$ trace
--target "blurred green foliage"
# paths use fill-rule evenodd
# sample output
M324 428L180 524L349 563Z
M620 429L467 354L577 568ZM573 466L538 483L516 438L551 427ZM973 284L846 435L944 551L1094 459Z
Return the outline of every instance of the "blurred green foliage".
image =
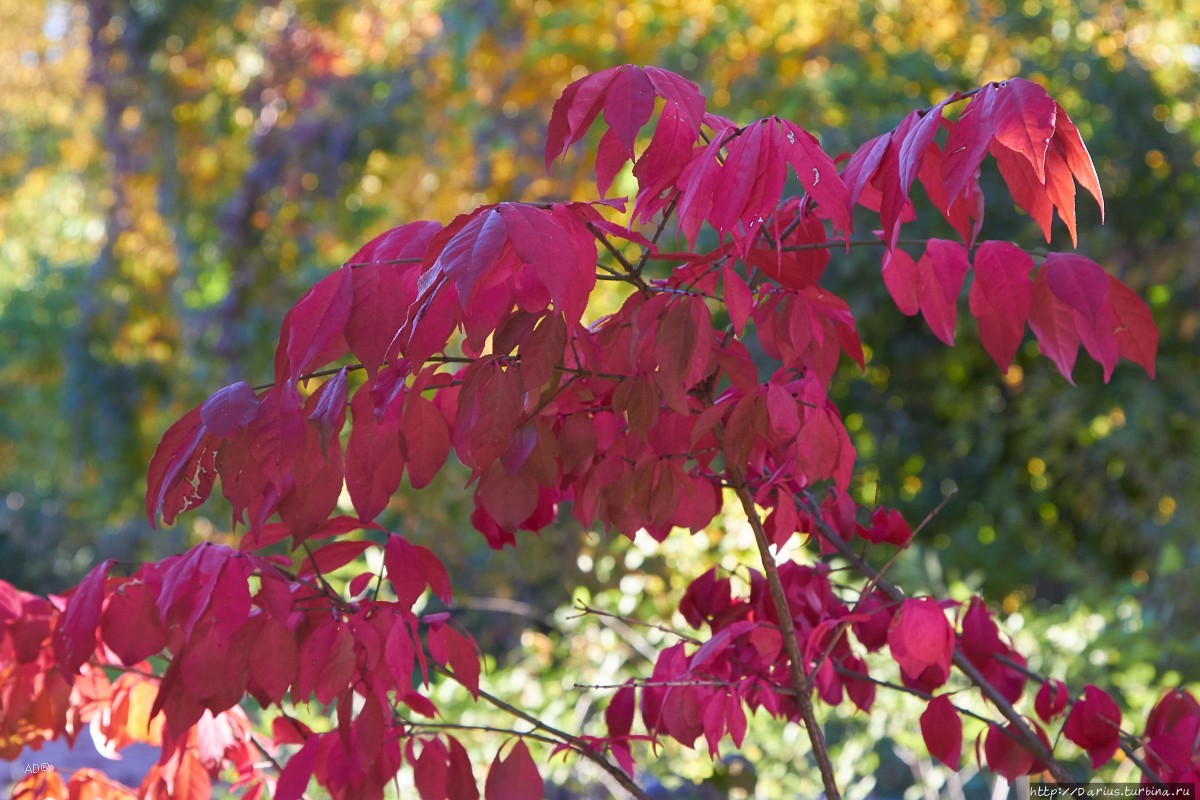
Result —
M228 537L225 512L212 503L166 531L151 531L140 511L145 465L165 425L223 383L267 377L281 315L308 285L378 231L405 220L449 218L483 201L589 195L589 164L571 156L547 177L541 164L542 128L560 88L586 72L625 62L656 63L694 78L718 112L741 120L776 112L820 133L831 152L847 151L951 91L1018 74L1044 83L1078 123L1093 154L1106 195L1105 226L1096 208L1080 203L1081 247L1149 299L1163 334L1156 381L1124 364L1106 388L1093 364L1080 365L1074 390L1028 344L1007 376L998 374L964 323L953 351L893 309L868 254L835 257L828 283L850 300L871 355L866 374L846 371L835 388L860 452L858 498L898 504L914 523L955 492L894 573L912 591L982 592L1016 621L1056 643L1040 666L1076 681L1116 682L1133 710L1147 707L1146 686L1198 674L1200 599L1188 577L1200 564L1200 368L1197 345L1200 220L1200 43L1195 36L1198 0L1014 0L785 4L764 0L725 5L708 0L389 2L186 0L0 0L0 577L41 592L63 589L101 555L131 560L163 556L201 537ZM390 512L396 525L433 540L475 600L460 610L496 663L495 686L572 723L591 716L600 698L572 689L576 679L600 683L629 673L663 640L660 632L631 633L594 616L567 623L573 587L582 584L589 603L635 619L670 614L669 596L702 571L723 537L684 539L664 556L571 528L522 541L519 551L494 554L469 530L460 479L448 476L420 495L401 493ZM1006 203L995 175L983 176L992 199L983 235L1040 246L1034 227ZM909 740L871 749L847 732L841 748L842 767L876 759L884 780ZM879 744L895 734L859 717L845 722ZM763 760L758 791L792 785ZM714 769L705 761L673 772L699 782ZM548 638L549 624L528 631L523 609L570 636ZM773 737L791 748L795 731ZM895 785L914 780L910 763Z

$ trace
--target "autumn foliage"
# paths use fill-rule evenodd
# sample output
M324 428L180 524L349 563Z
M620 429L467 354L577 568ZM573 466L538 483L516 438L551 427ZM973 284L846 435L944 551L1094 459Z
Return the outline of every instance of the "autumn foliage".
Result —
M573 82L554 106L545 152L548 167L603 120L595 164L601 199L632 161L633 197L583 202L499 202L441 223L407 221L371 241L302 297L284 319L269 387L236 383L219 390L167 430L150 465L145 510L167 524L221 487L241 537L238 549L209 543L133 570L105 561L66 597L41 598L0 586L1 746L8 757L48 739L89 733L108 752L135 740L162 745L162 757L136 793L145 797L207 798L212 778L230 769L244 797L298 798L313 779L335 797L380 797L397 772L408 769L422 800L541 798L543 786L533 751L548 745L598 763L638 797L639 764L664 737L713 752L743 744L749 713L771 714L805 726L828 796L838 795L815 708L847 702L869 715L878 691L906 691L927 701L918 723L931 755L954 769L967 756L1008 779L1032 773L1077 780L1055 756L1060 736L1085 751L1096 769L1123 751L1147 781L1197 781L1200 707L1187 691L1167 691L1140 730L1129 729L1112 697L1096 686L1068 687L1032 673L983 602L908 596L862 558L871 548L902 549L919 533L894 508L861 509L848 493L856 455L828 386L842 359L864 366L852 308L820 284L833 259L857 246L880 251L883 283L901 313L923 316L936 338L953 345L964 284L984 349L1005 371L1031 327L1040 349L1069 381L1081 345L1109 377L1122 357L1153 375L1158 334L1145 302L1083 254L1029 252L1007 241L980 241L985 204L979 170L990 155L1015 202L1050 236L1056 214L1074 242L1076 185L1102 205L1099 181L1078 130L1041 86L1018 78L951 96L837 158L794 122L772 116L743 126L709 112L697 86L664 69L621 66ZM449 606L454 588L438 553L376 523L404 477L420 490L454 459L475 493L472 524L497 549L569 517L579 527L658 539L711 526L727 501L737 503L753 527L760 555L744 593L714 568L691 582L678 611L698 635L663 649L650 675L631 675L585 732L560 732L486 692L473 637L426 595ZM475 763L449 727L438 733L418 724L439 715L427 687L446 677L533 727L537 737L497 737L491 766ZM328 708L334 729L320 734L284 714L267 735L253 728L240 704L248 697L262 707L309 702ZM27 780L19 797L124 797L131 793L93 775ZM902 239L919 206L940 214L952 238ZM961 699L971 693L987 701L981 742L964 742ZM599 278L626 289L619 311L596 319L587 312ZM379 555L339 595L322 576L369 552ZM818 555L811 566L774 557L796 536ZM859 576L859 591L830 580L835 561ZM899 684L877 677L886 658L899 667ZM338 512L344 488L354 515ZM672 227L679 250L661 244Z

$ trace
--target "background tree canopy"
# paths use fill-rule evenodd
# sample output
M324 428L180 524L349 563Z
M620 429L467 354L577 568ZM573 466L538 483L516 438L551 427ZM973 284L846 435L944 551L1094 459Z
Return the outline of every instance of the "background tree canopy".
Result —
M210 505L165 531L151 531L141 512L145 465L164 426L224 382L268 379L272 343L284 312L298 294L374 234L401 221L449 218L481 202L568 196L587 179L584 162L571 158L546 176L540 148L551 97L583 73L627 62L659 64L701 83L720 113L745 122L770 110L823 134L827 151L844 152L894 125L909 107L1016 74L1044 84L1081 126L1107 195L1104 227L1095 208L1080 204L1081 248L1148 298L1163 334L1156 382L1122 366L1105 390L1069 392L1058 373L1032 360L1033 342L1002 378L978 345L947 350L919 323L895 312L878 281L861 281L868 259L841 271L831 286L859 312L870 353L866 376L846 372L836 389L862 411L846 419L859 451L857 496L894 503L917 521L955 491L903 569L911 585L982 588L1020 630L1022 606L1034 602L1064 629L1064 659L1088 647L1091 656L1064 667L1074 679L1118 671L1134 706L1139 685L1199 674L1200 600L1186 576L1200 564L1200 381L1196 244L1200 231L1200 43L1194 38L1200 3L1018 0L925 4L647 2L383 2L184 0L0 1L0 501L0 578L39 592L64 588L102 556L134 561L171 552L198 538L222 538L228 519ZM494 558L473 533L458 537L470 503L448 482L435 504L400 495L391 508L409 530L436 536L455 568L472 575L480 612L555 613L581 581L596 595L686 582L686 554L626 547L620 564L591 536L543 537ZM495 650L530 647L544 668L567 668L546 642L511 642L501 618L480 641ZM1037 243L1036 226L1015 209L986 220L985 236ZM1100 368L1080 365L1078 383L1099 386ZM1124 635L1141 630L1140 649L1128 647Z

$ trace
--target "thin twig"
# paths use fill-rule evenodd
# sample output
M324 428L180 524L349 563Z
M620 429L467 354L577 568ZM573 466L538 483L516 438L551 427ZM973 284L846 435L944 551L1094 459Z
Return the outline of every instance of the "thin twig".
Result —
M627 273L632 275L635 271L633 265L615 247L604 233L593 224L589 222L587 227L593 234L605 247L614 258L620 263Z
M638 800L651 800L649 795L624 771L609 761L588 742L578 737L554 727L482 689L478 689L478 696L500 710L525 721L571 747L610 775L628 792ZM454 679L452 672L436 664L429 664L432 670Z
M946 494L936 507L929 512L912 532L914 537L920 533L944 508L957 494L957 487L955 489Z
M456 730L495 733L531 739L555 746L562 744L561 740L533 731L523 731L492 726L441 722L416 722L397 716L397 719L411 729L418 730L422 729L435 730Z
M590 607L581 601L577 600L575 606L581 613L572 618L576 618L588 615L593 615L615 619L629 625L636 625L656 629L674 636L694 645L700 645L704 642L697 638L665 625L651 623L629 617L622 616Z
M677 191L667 206L664 210L660 221L655 231L650 240L652 247L643 247L643 251L636 265L634 266L633 271L640 279L642 272L650 256L651 251L654 249L676 207L680 195Z

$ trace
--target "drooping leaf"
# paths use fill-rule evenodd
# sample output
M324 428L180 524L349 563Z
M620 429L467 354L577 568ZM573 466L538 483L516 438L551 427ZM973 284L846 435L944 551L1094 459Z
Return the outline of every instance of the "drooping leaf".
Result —
M429 399L412 394L406 401L404 409L404 420L401 428L403 452L412 488L421 489L429 483L445 463L450 450L450 434L444 418Z
M1060 681L1051 679L1044 681L1035 698L1035 711L1043 721L1049 722L1063 712L1067 705L1069 698L1068 688Z
M961 717L952 702L949 695L941 694L932 699L920 718L920 726L923 738L929 753L951 769L957 769L960 760L963 740Z
M276 359L276 382L297 382L302 374L314 367L327 363L346 351L344 332L350 315L353 298L353 280L351 267L342 267L319 281L284 317Z
M313 773L318 755L319 737L314 735L306 740L300 750L288 760L280 774L274 795L274 800L299 800L307 789L309 780Z
M523 741L519 739L512 747L505 758L498 751L486 778L484 797L488 800L542 800L544 784L536 765Z
M1115 333L1119 355L1142 366L1151 378L1155 378L1155 362L1159 339L1159 333L1147 304L1137 294L1115 277L1110 275L1109 299L1117 327Z
M1075 311L1057 298L1050 288L1046 278L1046 269L1038 271L1033 283L1033 297L1029 318L1030 325L1038 341L1040 350L1055 363L1062 375L1073 385L1072 371L1076 360L1080 341L1075 322Z
M1108 694L1094 685L1088 684L1085 689L1083 698L1076 701L1063 727L1063 736L1085 750L1091 760L1092 768L1096 769L1110 761L1120 744L1120 728L1122 717L1119 707Z
M247 383L240 381L220 389L201 405L201 419L206 427L213 435L224 438L228 438L251 423L257 415L259 408L258 399L254 391Z
M425 742L419 756L412 761L414 782L421 800L447 800L448 765L448 752L438 737Z
M212 436L202 422L202 408L198 405L172 425L164 434L155 451L148 468L146 502L147 518L153 526L156 522L156 516L161 514L164 524L170 524L178 514L200 505L212 490L215 474L215 449Z
M480 659L474 642L449 624L439 624L431 626L428 638L431 658L442 665L450 668L455 678L477 699L479 695Z
M1011 782L1021 777L1043 771L1045 767L1030 750L1025 747L1018 737L1016 730L1011 722L1003 727L993 722L989 726L984 743L984 752L988 768ZM1042 729L1030 720L1026 721L1048 750L1049 744Z
M683 122L691 132L691 141L695 140L704 115L704 99L696 86L678 75L657 67L643 68L627 64L591 74L568 85L554 105L548 127L545 158L547 168L575 142L582 138L602 110L614 140L624 149L626 158L634 158L634 139L651 117L656 97L663 99L672 111L672 124Z
M970 311L978 322L981 341L986 351L1002 370L1007 370L1020 344L1033 302L1032 259L1026 252L1008 242L990 241L981 244L976 251L974 261L974 279L969 294Z
M389 346L404 322L409 308L414 302L422 257L441 225L435 222L417 221L392 228L364 245L347 263L354 266L352 277L352 308L345 327L345 339L350 350L365 368L371 380L385 358Z
M369 384L365 384L359 388L351 402L352 425L346 452L346 487L356 512L362 520L372 520L386 507L391 496L399 485L405 465L400 433L403 409L403 397L386 406L381 419L376 416Z
M427 586L445 603L449 604L451 597L450 583L444 567L439 559L427 548L412 544L398 534L390 534L385 549L385 563L389 580L397 596L397 601L402 608L411 608Z
M888 634L888 644L893 657L897 662L905 679L930 688L935 688L945 683L949 675L949 667L954 648L954 634L944 612L936 600L929 597L905 600L891 622Z
M97 630L104 602L105 583L108 572L115 563L114 559L106 559L89 571L71 596L54 632L54 654L61 674L69 679L79 672L81 665L89 659L96 648Z

